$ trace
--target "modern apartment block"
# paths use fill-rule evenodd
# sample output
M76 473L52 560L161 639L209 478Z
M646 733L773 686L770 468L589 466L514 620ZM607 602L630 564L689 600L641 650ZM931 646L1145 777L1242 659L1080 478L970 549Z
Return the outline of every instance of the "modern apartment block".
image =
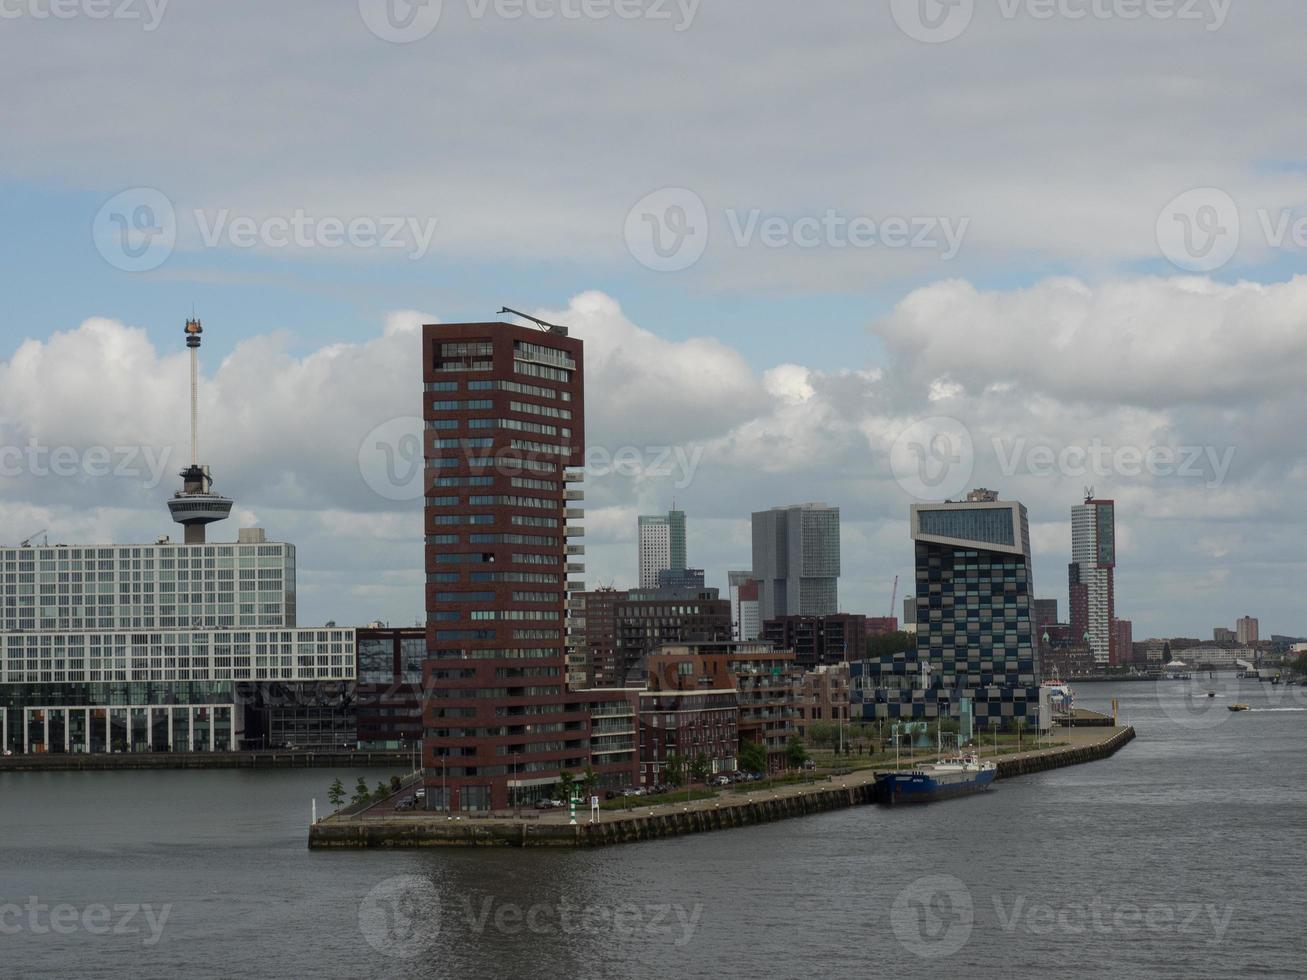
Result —
M761 634L761 622L758 605L758 587L751 571L728 571L728 592L731 605L732 640L757 640Z
M658 651L649 658L648 689L639 692L640 710L641 782L647 785L667 782L667 760L678 756L687 766L701 755L707 759L712 772L735 771L739 743L739 698L734 676L728 671L725 657L705 656L688 647L676 647Z
M1115 616L1114 574L1116 562L1114 502L1086 496L1085 502L1072 508L1072 560L1068 572L1072 632L1078 637L1087 635L1090 648L1100 666L1115 666L1118 662L1116 639L1113 623Z
M567 696L565 620L570 574L585 570L570 557L579 552L579 491L568 486L580 480L584 454L583 344L560 327L537 329L497 322L426 325L423 334L426 494L427 648L423 752L428 807L461 811L497 810L551 791L561 770L579 771L590 762L591 716L584 698Z
M976 492L965 501L913 505L910 513L916 570L916 650L910 653L890 655L852 665L855 701L860 701L864 719L921 719L960 715L965 701L979 725L1002 724L1013 718L1033 719L1039 712L1040 667L1033 625L1033 590L1027 509L1016 501L1001 501L994 492Z
M665 644L730 640L731 631L729 600L721 599L716 588L698 591L658 589L650 590L633 590L617 601L615 608L616 660L612 671L602 675L615 686L643 686L646 681L649 655Z
M686 536L686 518L684 512L674 509L665 515L642 515L638 517L639 583L641 589L657 588L664 584L660 579L660 572L671 572L673 576L671 584L676 585L679 581L678 573L685 573L687 565Z
M794 650L798 667L809 671L821 665L834 665L864 658L866 654L868 630L867 616L852 614L836 614L827 616L787 616L767 621L764 625L762 638L780 649Z
M841 567L839 509L818 502L752 513L753 576L759 584L760 616L763 622L789 615L826 616L838 612L838 579Z

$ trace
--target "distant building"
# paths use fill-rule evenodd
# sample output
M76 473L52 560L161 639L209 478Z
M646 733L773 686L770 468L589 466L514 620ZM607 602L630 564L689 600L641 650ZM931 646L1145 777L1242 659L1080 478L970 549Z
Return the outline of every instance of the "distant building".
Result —
M729 598L731 603L732 639L739 640L756 640L761 633L761 621L758 614L758 588L752 571L728 571ZM743 608L742 603L749 603L749 608Z
M1036 629L1043 629L1046 625L1058 623L1058 599L1035 599L1033 603L1034 609L1034 619Z
M738 635L737 639L744 642L754 641L760 638L762 630L759 597L759 586L756 580L751 579L739 589L739 604Z
M881 636L900 631L900 625L897 617L891 616L887 617L866 617L866 636Z
M1069 568L1069 590L1071 598L1071 624L1073 631L1088 636L1088 642L1099 664L1113 667L1117 662L1113 622L1115 617L1114 574L1116 563L1114 502L1087 497L1083 504L1072 507L1072 562Z
M392 628L375 624L357 631L357 672L356 703L358 747L368 749L403 749L420 745L422 737L422 664L426 654L426 632L424 627Z
M1233 644L1239 642L1236 631L1226 627L1215 627L1213 630L1213 642L1220 644Z
M1019 502L998 500L989 492L975 500L911 506L911 533L915 544L917 617L916 650L853 663L854 698L866 720L958 716L963 698L970 701L979 726L1015 718L1034 719L1039 709L1040 670L1032 619L1033 594L1027 509Z
M799 680L796 695L797 721L798 734L802 738L810 738L813 724L847 724L849 717L849 688L850 668L848 663L833 665L823 665L804 673Z
M905 628L910 626L915 629L917 621L917 606L915 597L910 596L903 599L903 615L902 622Z
M832 665L864 658L866 654L867 620L865 616L845 613L821 617L815 616L786 616L764 622L762 638L779 649L794 650L797 665L804 670L811 670L820 665Z
M1116 619L1113 623L1115 634L1114 641L1117 654L1117 664L1122 664L1134 661L1133 648L1132 622L1128 620Z
M753 573L760 586L760 613L763 621L791 615L824 616L838 612L838 579L841 567L839 509L818 502L756 512L752 515Z
M1259 642L1259 622L1257 618L1245 616L1236 621L1236 638L1239 645L1250 646Z
M700 590L633 590L621 596L614 605L616 656L613 668L603 674L599 682L608 687L644 686L647 674L647 657L664 644L694 642L729 641L732 630L729 600L719 599L719 590L712 588Z
M659 573L664 571L684 572L686 568L686 521L684 511L673 510L665 515L642 515L638 517L639 583L641 588L659 588Z
M663 569L658 572L656 588L663 589L704 590L705 586L705 573L703 569Z
M735 771L739 742L739 696L735 680L723 655L700 655L694 648L679 647L657 651L648 658L648 689L638 692L640 707L640 779L645 785L667 782L667 760L675 755L687 766L701 755L708 759L712 772Z
M1236 667L1239 660L1250 664L1255 662L1256 654L1251 648L1239 645L1231 646L1211 644L1181 648L1172 648L1173 659L1179 660L1189 667L1200 669L1219 667Z

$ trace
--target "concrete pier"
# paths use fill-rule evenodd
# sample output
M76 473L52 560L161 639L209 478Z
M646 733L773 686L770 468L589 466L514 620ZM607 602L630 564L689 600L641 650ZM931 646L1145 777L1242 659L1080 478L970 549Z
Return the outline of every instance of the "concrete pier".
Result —
M310 826L309 848L394 848L514 846L579 847L601 846L752 825L874 802L874 770L863 770L836 777L823 777L811 784L791 784L765 790L759 783L736 787L715 799L647 806L634 805L630 811L601 811L599 822L589 823L590 814L578 811L578 824L571 825L566 811L548 811L528 818L501 816L454 817L424 812L370 816L330 816ZM1000 756L998 780L1109 758L1136 736L1133 727L1077 729L1061 736L1069 745Z

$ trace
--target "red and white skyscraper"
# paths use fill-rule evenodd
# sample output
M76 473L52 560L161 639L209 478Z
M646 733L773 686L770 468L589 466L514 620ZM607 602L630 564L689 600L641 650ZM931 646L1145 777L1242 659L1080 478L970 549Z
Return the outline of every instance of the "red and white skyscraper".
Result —
M1072 635L1077 640L1084 636L1099 666L1116 666L1121 660L1117 647L1114 593L1115 545L1114 501L1093 499L1092 494L1086 497L1085 502L1072 508L1072 561L1069 567L1069 593Z

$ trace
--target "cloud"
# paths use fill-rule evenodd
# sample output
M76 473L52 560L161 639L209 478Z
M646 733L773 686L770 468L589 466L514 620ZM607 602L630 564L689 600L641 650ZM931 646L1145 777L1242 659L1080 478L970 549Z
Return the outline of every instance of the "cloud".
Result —
M1290 375L1301 370L1301 345L1287 328L1307 305L1300 279L1267 288L1146 278L1094 286L1060 278L1000 293L955 281L916 291L874 326L890 353L883 369L823 370L792 362L755 373L736 350L711 339L670 340L628 319L615 299L594 290L540 316L567 324L585 344L587 443L600 449L668 447L689 468L658 473L648 452L635 472L593 471L586 481L587 581L632 584L635 515L667 510L674 501L691 515L692 562L720 584L728 568L750 565L748 515L755 509L816 499L840 505L846 530L841 594L847 610L880 613L894 575L911 573L906 517L911 498L888 465L890 446L916 420L947 414L966 426L975 448L970 484L992 486L1029 506L1040 594L1063 594L1070 510L1087 484L1118 501L1121 613L1137 608L1163 622L1137 624L1137 632L1195 631L1191 617L1209 618L1217 584L1248 608L1283 590L1283 567L1299 560L1274 529L1296 519L1302 486L1303 399L1296 384L1258 384L1259 371ZM307 620L409 620L421 603L421 504L377 495L358 472L360 441L380 423L420 415L420 325L437 317L408 310L392 314L366 340L312 347L283 332L251 337L218 363L203 362L201 455L223 491L236 498L241 522L261 520L273 536L299 543ZM0 368L6 446L21 446L32 437L78 450L132 440L185 455L188 370L184 353L156 351L140 328L93 317L74 329L21 343ZM63 479L29 472L2 477L6 504L0 512L0 539L17 540L44 526L66 541L149 540L172 530L162 505L175 484L172 466L160 487L107 476ZM1150 449L1183 451L1189 446L1237 451L1197 458L1194 474L1139 468ZM1141 317L1152 323L1169 360L1145 352L1137 365L1127 340ZM1246 346L1220 357L1191 338L1243 328ZM1194 403L1195 375L1216 374L1229 406ZM1277 427L1273 434L1240 432L1249 412ZM998 323L1033 332L1024 346L996 328ZM1096 444L1108 469L1091 469Z

